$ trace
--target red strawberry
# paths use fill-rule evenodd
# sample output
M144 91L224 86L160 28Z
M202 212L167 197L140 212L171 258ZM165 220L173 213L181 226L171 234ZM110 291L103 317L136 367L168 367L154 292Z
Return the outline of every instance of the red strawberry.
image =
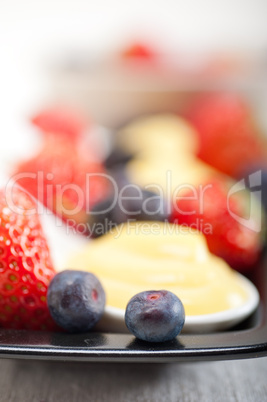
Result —
M52 120L51 115L46 120L45 113L38 121L39 126L44 130L52 130L44 138L44 144L42 149L37 155L30 159L17 165L14 171L17 183L24 188L48 208L64 220L70 219L76 222L76 224L87 222L87 211L97 202L102 200L106 195L109 190L109 181L102 175L106 173L102 164L92 159L92 149L88 148L84 137L79 138L71 136L76 132L68 120L54 115ZM70 136L67 140L65 134ZM90 178L88 181L88 174L90 174Z
M251 229L245 226L236 217L248 218L246 208L250 205L246 203L245 193L229 197L229 205L227 205L227 194L230 187L224 180L214 179L200 187L182 194L183 198L177 200L172 213L171 222L183 224L203 232L206 238L210 251L220 257L226 260L230 266L238 270L243 271L250 269L256 263L259 258L262 247L262 241L261 234L251 228L256 222L250 221Z
M189 109L187 113L189 120L195 127L199 135L200 142L199 157L220 171L237 178L251 166L266 165L267 145L265 140L259 135L259 130L254 121L251 111L245 101L239 96L232 94L214 94L204 95L198 98Z
M79 138L86 125L85 119L81 116L65 108L53 108L44 110L39 113L32 118L32 123L38 127L42 132L47 133L52 133L64 136L70 140Z
M145 44L140 42L135 42L137 43L133 43L124 49L122 50L121 54L124 59L135 60L153 60L156 56L156 54L152 48Z
M13 187L11 195L8 190L0 190L0 326L7 328L42 330L51 330L56 328L48 309L46 300L47 288L50 281L55 273L50 257L47 243L36 210L36 205L30 196L17 187Z

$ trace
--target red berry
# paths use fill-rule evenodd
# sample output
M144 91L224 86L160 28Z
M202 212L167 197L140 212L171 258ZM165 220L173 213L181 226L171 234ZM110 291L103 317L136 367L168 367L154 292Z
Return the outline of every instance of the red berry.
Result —
M152 61L156 58L156 54L154 50L152 48L145 44L140 42L135 42L137 43L133 43L124 49L122 50L121 55L123 59L129 60L148 61Z
M42 132L47 133L51 133L63 136L68 137L68 140L78 138L86 127L86 123L82 117L67 109L57 108L51 109L44 110L39 113L32 118L32 123L38 127Z
M82 139L74 143L63 138L52 135L44 138L44 145L40 152L35 156L17 165L13 172L16 182L25 189L49 209L65 221L69 218L78 224L87 222L87 211L96 203L102 200L108 194L110 182L103 176L105 172L103 165L99 162L93 161L91 149L87 150L85 142Z
M254 121L250 108L242 98L233 94L210 94L199 97L188 110L187 115L190 122L196 127L200 140L199 157L220 171L225 173L233 177L239 177L250 166L261 165L265 165L267 150L266 141L259 135L259 130Z
M229 188L226 181L214 179L206 183L201 187L206 190L203 192L200 188L189 190L183 194L183 198L178 199L172 213L171 222L183 224L203 232L206 238L209 248L211 252L227 261L230 266L240 271L244 271L251 268L258 260L262 247L262 243L261 234L245 226L237 219L234 216L246 218L246 198L242 196L231 196L227 205L227 195Z
M0 191L0 325L5 328L27 329L38 330L52 330L56 328L48 310L46 298L48 285L55 273L50 257L48 246L36 210L36 205L29 195L15 186L12 190L12 201L8 192L3 190Z

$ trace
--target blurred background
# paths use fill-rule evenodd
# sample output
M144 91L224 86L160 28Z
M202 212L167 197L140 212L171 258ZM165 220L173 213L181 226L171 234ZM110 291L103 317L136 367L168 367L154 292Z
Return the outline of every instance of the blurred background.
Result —
M262 250L264 241L257 224L263 220L259 203L252 209L253 199L248 192L236 198L234 211L238 219L234 219L228 206L228 193L234 184L259 169L263 169L263 203L267 211L267 79L267 4L266 0L164 0L122 1L42 0L0 0L0 95L1 119L0 172L10 176L27 172L44 172L44 205L65 222L71 217L76 226L86 225L93 215L87 214L91 206L97 212L101 202L107 203L113 195L111 186L100 176L104 172L109 172L120 189L129 183L138 184L143 190L143 201L148 195L144 190L147 184L159 182L159 176L172 171L174 186L186 183L195 186L212 183L209 202L202 216L213 225L214 231L208 239L211 252L223 258L233 267L243 272L255 266ZM170 212L163 211L162 216L149 215L152 219L192 225L200 221L198 216L175 216L173 204ZM73 184L80 189L83 197L78 214L70 214L80 200L75 191L66 191L59 203L56 187ZM127 126L132 119L150 113L167 113L174 115L141 121L140 125ZM18 183L38 199L39 184L24 177ZM118 224L130 219L114 209L110 220ZM88 173L97 176L88 193L85 179ZM243 225L248 219L251 211L253 226ZM141 213L140 220L148 220L148 214ZM132 212L140 209L136 202ZM53 194L46 189L52 184ZM191 204L183 210L195 209ZM163 201L169 196L165 190Z
M266 83L266 76L260 71L267 58L267 4L265 0L236 0L214 1L145 0L140 2L116 0L108 1L78 0L36 1L0 0L0 32L1 58L0 70L1 142L0 158L2 167L7 166L23 156L30 155L39 145L40 139L29 122L29 117L47 105L58 103L66 103L84 110L96 123L115 128L131 118L143 113L168 111L179 112L189 86L191 90L200 85L205 87L207 79L213 76L216 82L225 73L234 74L230 87L241 79L243 84L252 80L254 85L249 87L249 95L260 121L264 121L267 99L266 93L262 89ZM132 52L131 43L144 44L152 54L144 55L153 63L129 64L123 62L123 57ZM197 80L192 80L195 73ZM259 77L256 85L255 76Z
M21 2L17 0L0 0L0 34L1 56L0 74L1 134L3 151L12 152L28 148L29 129L25 117L41 106L51 93L51 64L71 54L89 54L97 57L113 50L133 39L141 40L145 38L167 52L178 55L184 52L198 53L213 52L248 52L252 55L261 53L266 56L267 50L267 26L266 22L267 4L265 0L226 0L222 1L206 0L199 2L195 0L182 1L176 0L145 0L141 2L115 0L109 1L73 0L41 1L25 0Z

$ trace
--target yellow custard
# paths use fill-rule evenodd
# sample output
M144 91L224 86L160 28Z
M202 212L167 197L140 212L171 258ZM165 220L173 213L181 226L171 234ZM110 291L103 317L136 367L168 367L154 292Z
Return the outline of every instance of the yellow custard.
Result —
M159 114L139 118L122 128L117 134L117 142L119 146L128 152L144 156L151 159L154 157L158 160L167 155L177 159L177 152L183 151L187 154L195 154L198 149L198 136L194 129L187 121L182 118L172 114ZM182 152L179 156L180 157L184 156Z
M193 229L167 223L157 222L133 222L122 224L103 236L91 242L81 251L73 256L68 263L68 268L90 271L98 276L106 292L108 306L124 309L132 296L141 291L166 289L176 294L184 304L186 315L199 315L215 313L242 306L248 300L248 295L237 273L230 268L223 260L211 254L208 250L204 236Z
M213 168L209 166L195 156L198 146L197 135L193 128L183 119L177 116L169 114L162 114L138 119L121 130L118 135L118 142L121 147L128 152L134 153L135 157L126 166L127 175L131 182L151 190L159 187L167 197L179 188L179 194L184 190L178 187L185 184L196 186L205 183L210 176L219 174Z

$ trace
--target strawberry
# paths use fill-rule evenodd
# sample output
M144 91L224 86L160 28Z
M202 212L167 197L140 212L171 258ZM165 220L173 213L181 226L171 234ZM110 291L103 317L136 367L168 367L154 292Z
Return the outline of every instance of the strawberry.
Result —
M64 136L69 139L73 140L79 138L81 134L86 127L86 123L84 118L78 114L77 114L72 111L65 108L51 108L42 111L38 113L31 119L32 123L40 129L44 133L55 133Z
M239 96L234 94L218 93L200 96L189 108L186 114L189 120L195 127L199 135L200 145L198 156L203 160L220 171L238 179L244 171L247 171L248 166L260 165L265 166L266 164L267 146L266 142L260 135L259 130L254 121L251 110L244 100Z
M43 138L43 146L39 153L30 159L20 163L16 166L13 172L16 178L16 182L30 193L48 208L65 221L69 219L75 222L76 226L80 223L86 223L87 219L87 211L97 202L102 200L107 194L109 187L109 182L104 176L105 170L101 162L94 160L92 155L93 150L87 147L86 139L82 136L77 138L78 132L78 128L70 123L73 122L72 116L68 121L68 115L61 113L58 117L54 111L54 114L50 115L45 112L41 117L33 119L46 134ZM91 174L89 180L87 174Z
M174 223L183 224L203 232L206 238L210 251L220 257L226 260L230 266L240 271L246 271L253 267L259 258L262 247L262 241L261 234L254 230L259 221L254 210L251 214L252 220L250 223L250 227L246 227L237 217L247 219L247 209L249 205L248 194L240 193L229 197L229 205L227 202L227 195L230 188L229 184L221 178L214 178L195 189L187 190L175 203L170 221Z
M36 205L32 198L23 190L15 186L13 186L11 196L8 190L0 190L0 325L5 328L27 329L38 330L50 330L57 329L50 315L47 305L46 297L48 285L55 273L50 257L48 246L42 229L36 209Z
M121 55L123 59L128 60L153 61L156 57L156 54L154 50L150 47L144 43L140 42L135 42L130 45L121 51Z

